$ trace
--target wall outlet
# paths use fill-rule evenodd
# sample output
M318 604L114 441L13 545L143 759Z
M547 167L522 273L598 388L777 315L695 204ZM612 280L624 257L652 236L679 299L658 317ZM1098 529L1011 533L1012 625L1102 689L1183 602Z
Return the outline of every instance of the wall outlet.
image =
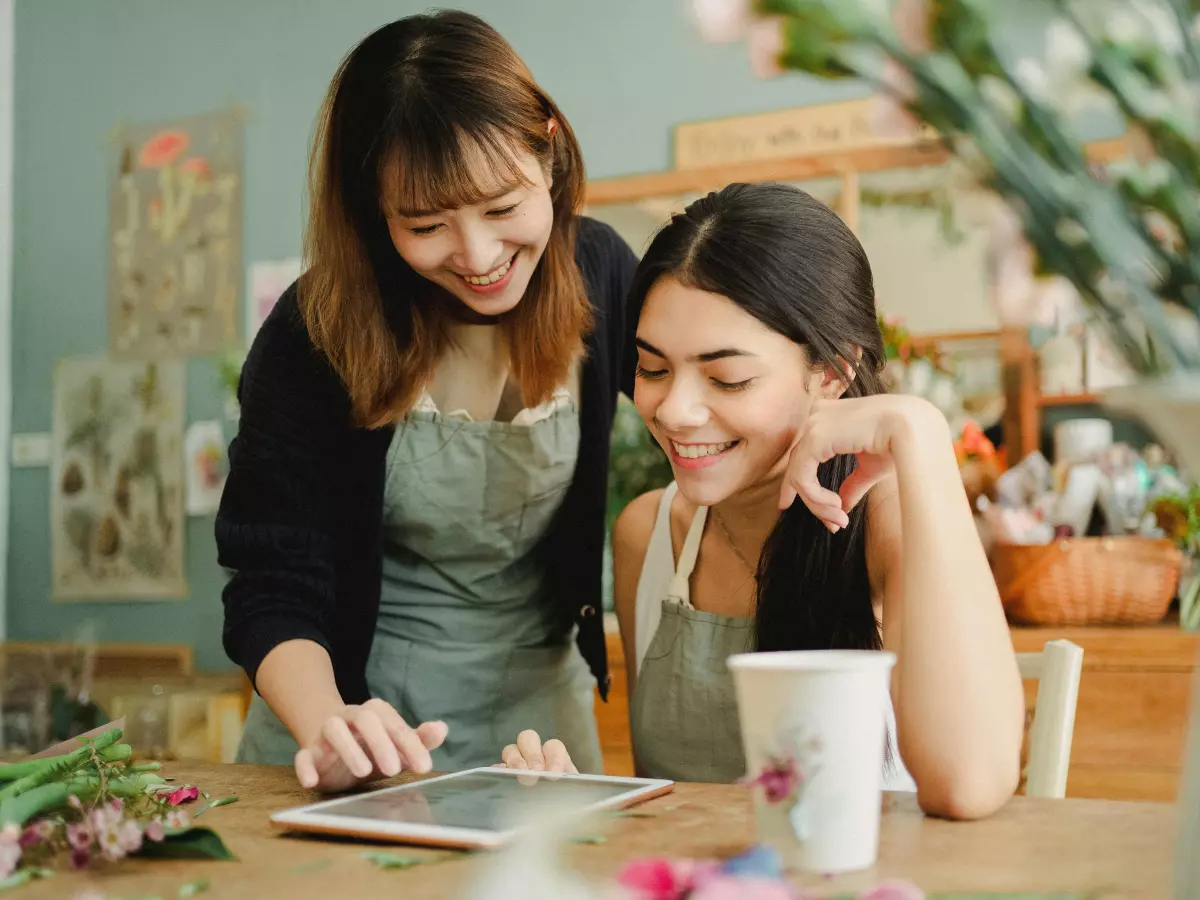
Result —
M11 449L11 459L13 467L30 467L49 466L51 458L51 433L25 433L13 435Z

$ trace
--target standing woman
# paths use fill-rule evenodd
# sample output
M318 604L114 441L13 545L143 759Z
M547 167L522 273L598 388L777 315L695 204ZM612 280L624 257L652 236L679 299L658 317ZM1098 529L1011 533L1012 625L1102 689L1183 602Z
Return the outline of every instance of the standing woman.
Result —
M331 791L407 769L458 768L491 763L500 740L526 727L569 742L581 770L601 771L591 684L608 685L600 600L608 448L617 391L632 393L635 319L622 305L637 259L610 227L579 216L585 183L579 146L565 118L501 35L472 14L443 12L400 19L369 35L345 58L328 91L312 156L305 275L283 295L251 347L240 381L241 420L216 528L220 562L235 572L224 593L226 652L248 672L257 691L246 720L239 761L294 765L301 785Z

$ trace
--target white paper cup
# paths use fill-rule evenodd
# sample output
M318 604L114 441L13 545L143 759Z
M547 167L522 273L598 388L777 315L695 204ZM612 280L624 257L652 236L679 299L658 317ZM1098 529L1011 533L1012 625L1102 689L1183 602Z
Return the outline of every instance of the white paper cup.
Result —
M870 868L877 860L889 681L896 657L890 652L832 650L735 654L727 660L735 682L748 779L754 781L755 806L761 840L775 847L788 865L824 875Z

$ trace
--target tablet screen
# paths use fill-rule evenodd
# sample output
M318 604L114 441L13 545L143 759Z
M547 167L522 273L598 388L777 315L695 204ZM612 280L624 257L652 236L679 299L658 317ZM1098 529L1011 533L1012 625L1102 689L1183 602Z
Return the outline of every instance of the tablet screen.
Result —
M320 811L323 815L379 821L496 831L509 827L513 808L531 800L548 800L556 806L584 808L612 800L640 786L633 782L592 780L585 777L559 778L524 773L520 776L484 770L422 782L396 789L386 789L322 805Z

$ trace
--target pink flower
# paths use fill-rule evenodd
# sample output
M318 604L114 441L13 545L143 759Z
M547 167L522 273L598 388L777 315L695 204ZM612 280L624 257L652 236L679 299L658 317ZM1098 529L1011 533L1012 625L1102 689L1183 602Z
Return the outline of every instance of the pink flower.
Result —
M791 885L785 882L772 879L756 878L742 878L724 875L718 875L706 881L689 895L690 900L795 900L796 894Z
M22 850L17 842L0 844L0 878L6 878L12 874L16 869L22 855Z
M162 818L156 817L146 826L145 833L145 837L154 842L161 842L165 837L165 830Z
M703 40L713 43L731 43L739 39L744 35L751 16L750 0L692 0L691 5L693 19Z
M175 806L196 800L199 796L199 790L194 784L176 789L168 795L167 801L169 805Z
M755 778L742 781L746 786L762 788L768 803L780 803L791 798L804 779L803 773L799 771L795 761L791 758L783 760L773 760L765 766L760 774Z
M911 53L926 53L933 47L930 31L930 9L929 0L897 0L892 10L892 24L902 45Z
M905 67L891 59L886 59L880 77L886 91L873 97L870 112L871 128L883 137L902 139L915 137L921 131L921 123L904 105L904 101L911 101L915 96L915 83L912 75Z
M633 892L636 900L680 900L698 885L718 870L715 863L659 858L632 861L625 866L617 877L617 884Z
M925 893L918 887L908 882L893 881L883 883L865 892L858 895L858 900L925 900Z
M1026 240L1021 219L1006 203L996 201L989 224L988 245L988 259L994 299L1001 320L1007 324L1027 325L1035 318L1037 296L1034 272L1035 258L1032 248Z
M89 848L93 839L93 832L90 824L85 821L77 824L68 824L66 827L66 835L68 843L72 848L85 850Z
M167 813L165 821L166 827L173 829L182 829L187 827L190 821L190 817L186 811L178 809L173 809Z
M88 847L73 847L70 854L70 863L73 869L79 870L87 868L90 864L90 851Z
M98 836L98 843L104 856L111 860L116 861L122 859L126 854L121 837L121 830L115 823L104 828Z
M781 59L786 49L786 41L784 31L784 19L780 17L769 17L756 20L749 26L748 41L751 67L757 78L766 79L777 77L783 73Z
M143 833L141 828L136 821L130 820L126 820L120 825L119 832L119 838L121 846L126 853L135 853L140 849L143 841Z

